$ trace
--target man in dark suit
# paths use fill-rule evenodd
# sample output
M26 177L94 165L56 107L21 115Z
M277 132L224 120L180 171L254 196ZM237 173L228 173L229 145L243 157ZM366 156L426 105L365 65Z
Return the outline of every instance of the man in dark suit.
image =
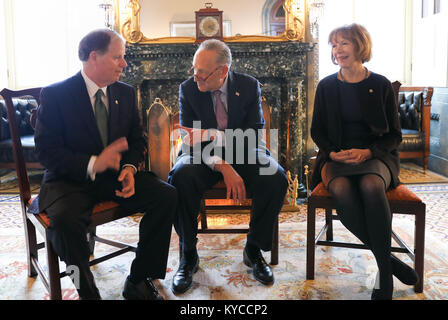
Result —
M83 66L81 72L70 78L42 89L40 106L38 112L35 135L36 150L41 163L46 168L38 199L38 211L47 213L50 219L49 238L59 257L69 265L78 266L80 273L78 293L81 299L101 299L89 267L89 250L86 234L93 206L100 201L114 200L130 212L144 212L139 229L139 240L136 256L132 263L130 273L126 280L123 295L127 299L162 299L151 280L165 277L172 223L177 201L177 192L172 186L160 180L151 172L138 172L137 168L144 158L145 142L142 132L135 91L131 86L118 81L122 71L127 65L125 59L125 40L115 32L105 28L90 32L79 43L79 56Z
M179 202L174 224L179 237L182 254L178 270L173 279L172 288L173 293L183 293L191 287L193 275L198 269L199 259L196 247L197 239L197 219L202 193L223 178L227 188L227 197L240 201L246 198L246 190L250 193L253 200L253 212L246 244L243 254L243 262L253 269L255 278L263 284L270 284L275 281L272 271L263 258L260 250L271 251L275 220L282 207L288 184L285 172L269 154L269 152L258 137L264 123L261 105L261 95L259 82L251 76L230 71L231 61L231 52L226 44L218 40L208 40L203 42L195 53L192 70L195 75L180 85L179 100L179 119L181 128L184 133L182 150L169 176L169 182L177 188L179 196Z

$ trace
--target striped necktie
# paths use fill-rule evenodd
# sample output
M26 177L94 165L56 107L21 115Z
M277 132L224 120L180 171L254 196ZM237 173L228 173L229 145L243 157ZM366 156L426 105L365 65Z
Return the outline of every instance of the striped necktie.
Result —
M227 128L228 120L228 115L220 96L221 96L221 91L217 89L214 93L216 104L216 111L215 109L216 118L219 130L224 130Z

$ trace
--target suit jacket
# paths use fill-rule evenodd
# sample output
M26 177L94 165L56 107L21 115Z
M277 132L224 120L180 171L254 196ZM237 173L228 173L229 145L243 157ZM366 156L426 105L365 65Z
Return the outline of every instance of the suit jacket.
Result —
M91 156L101 154L103 147L92 106L83 77L79 71L75 76L42 89L40 97L41 104L38 109L35 133L35 142L37 155L45 170L39 197L39 212L43 211L57 199L67 194L83 188L91 180L87 175L87 167ZM108 139L109 143L121 137L126 137L129 145L129 150L122 154L121 164L131 164L137 167L144 157L144 151L146 146L136 102L136 96L134 88L121 82L115 82L107 87L107 94L109 102L109 135ZM96 176L98 180L103 175L117 174L112 171L107 171Z
M261 92L259 82L253 77L245 74L229 71L228 74L228 91L227 95L228 117L228 129L255 129L253 130L263 129L265 121L264 121L261 103ZM179 90L179 124L186 127L193 127L193 121L200 121L202 129L217 129L217 121L210 92L200 92L192 77L182 83ZM268 153L264 143L257 138L255 152L261 150L266 153ZM181 148L180 155L187 149L191 152L191 148ZM208 143L210 142L202 143L202 150Z
M402 139L401 129L398 114L398 110L392 86L389 80L378 74L371 72L370 76L359 84L357 92L361 107L364 120L370 128L375 138L370 148L373 157L382 160L390 170L392 178L391 187L396 187L399 183L398 175L399 171L399 160L398 147ZM342 125L339 89L340 82L337 78L337 72L321 80L318 85L316 91L311 131L311 136L319 149L311 183L313 188L321 181L321 170L326 161L330 160L329 154L333 151L337 152L341 150Z

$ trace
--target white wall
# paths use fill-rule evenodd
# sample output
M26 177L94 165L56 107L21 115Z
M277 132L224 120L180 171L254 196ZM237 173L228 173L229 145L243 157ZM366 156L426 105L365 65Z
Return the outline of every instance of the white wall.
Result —
M433 8L429 8L430 15L424 18L421 17L422 4L422 0L414 0L414 25L413 40L412 63L412 85L419 86L431 86L448 87L448 0L441 0L441 12L437 14L432 14Z
M151 38L166 37L170 35L170 22L195 22L195 11L205 8L204 3L207 1L199 0L162 0L158 1L152 0L141 0L141 9L140 18L141 30L146 37ZM245 35L258 35L262 34L262 10L265 0L252 0L248 1L236 0L214 0L216 1L209 1L213 3L213 7L223 11L223 20L231 20L231 25L232 35L239 33Z
M410 62L406 58L407 45L405 36L406 30L406 0L377 0L373 1L359 0L341 0L333 1L327 0L326 3L325 15L322 21L320 29L320 79L340 69L338 66L333 65L330 58L331 54L331 49L328 43L328 36L333 29L340 26L356 22L364 26L369 32L372 38L372 58L370 62L365 65L372 71L385 75L391 81L400 80L402 83L406 78L406 71L410 66Z

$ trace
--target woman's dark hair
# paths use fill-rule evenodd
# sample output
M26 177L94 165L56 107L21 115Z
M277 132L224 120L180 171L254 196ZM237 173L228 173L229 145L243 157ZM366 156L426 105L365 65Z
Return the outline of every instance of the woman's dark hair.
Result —
M82 61L87 61L91 52L96 51L101 55L105 54L108 50L109 45L113 37L117 36L118 37L123 38L119 34L112 30L106 28L102 29L99 29L91 31L87 35L83 37L79 44L78 53L79 59Z

